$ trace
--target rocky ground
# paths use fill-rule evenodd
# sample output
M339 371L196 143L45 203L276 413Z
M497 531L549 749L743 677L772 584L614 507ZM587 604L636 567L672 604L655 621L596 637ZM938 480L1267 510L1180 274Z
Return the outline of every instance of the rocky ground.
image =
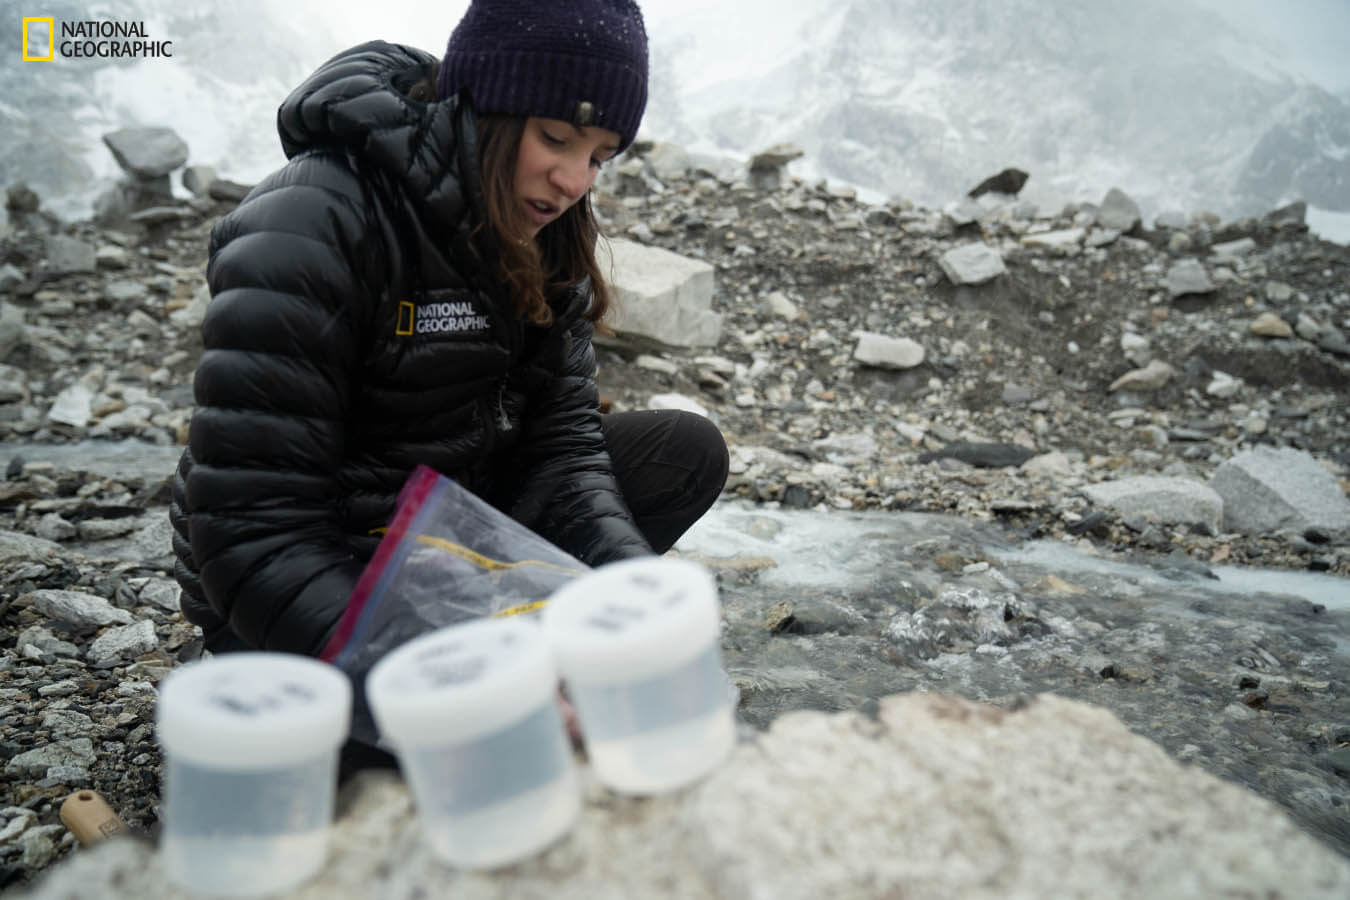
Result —
M1350 536L1334 528L1315 527L1256 534L1121 514L1088 499L1091 485L1137 475L1208 479L1227 459L1258 445L1306 450L1347 491L1350 451L1350 249L1309 237L1296 209L1226 224L1199 213L1150 230L1119 218L1115 201L1044 212L990 196L943 211L859 203L847 189L687 168L658 147L609 172L599 208L612 233L702 259L716 267L715 309L726 317L717 346L684 351L622 336L602 341L601 390L622 410L672 392L700 405L721 425L734 455L728 494L769 507L949 513L1012 541L1056 537L1111 557L1144 556L1194 568L1224 563L1350 574ZM45 459L41 447L128 438L169 448L183 441L190 414L207 233L230 204L201 198L115 225L52 222L20 196L0 232L0 434L7 448L0 494L0 825L0 883L25 881L71 847L56 806L74 788L99 789L133 827L153 829L160 769L152 731L155 681L201 651L197 633L179 617L168 557L167 472L102 473ZM1204 651L1206 677L1193 679L1158 661L1154 678L1130 681L1132 650L1103 657L1085 690L1143 733L1156 690L1195 697L1194 716L1241 705L1261 720L1242 726L1248 762L1275 740L1254 733L1275 728L1290 771L1316 782L1313 799L1292 811L1346 853L1350 838L1334 826L1350 764L1325 761L1350 746L1345 652L1303 619L1321 614L1304 604L1274 616L1291 638L1277 645L1243 636L1261 610L1243 608ZM918 677L912 664L984 645L926 644L894 620L932 615L929 601L879 600L882 586L842 596L868 624L848 639L885 640L897 687L944 688L935 668ZM1054 589L1011 614L1008 643L1062 631L1055 623L1080 615L1112 634L1158 631L1139 610L1110 616ZM767 636L794 632L785 616L764 624L763 596L739 606L747 638L729 649L740 665L786 651ZM949 555L932 543L902 562L929 575L931 600L942 582L980 574L980 554L959 543ZM943 268L944 256L968 243L996 250L1004 272L974 285ZM1045 655L1016 655L1023 690L1060 689ZM907 358L879 365L859 359L859 332L895 338ZM1102 681L1153 685L1117 702L1099 692ZM1232 655L1248 654L1253 683L1228 685ZM817 699L783 689L760 712ZM1202 756L1233 733L1226 726L1198 741ZM754 582L754 565L723 570L724 579ZM1184 735L1150 734L1181 756ZM848 627L813 626L826 644ZM997 694L988 686L954 685L980 697ZM1292 782L1286 777L1262 791L1273 798ZM1075 644L1074 678L1089 668ZM1173 642L1195 640L1190 630L1167 633Z
M762 457L745 451L731 489L740 496L801 506L925 510L1001 518L1031 534L1061 535L1082 525L1088 504L1072 490L1084 483L1135 473L1185 472L1204 479L1242 447L1269 445L1307 449L1345 482L1350 450L1350 248L1308 237L1297 209L1225 224L1205 214L1129 237L1093 224L1098 208L1090 203L1045 215L1007 202L940 213L899 204L863 207L844 190L798 183L768 195L705 177L662 194L640 189L608 208L619 233L715 264L726 333L713 354L672 358L676 372L615 364L601 378L625 406L640 406L653 392L674 390L695 398L711 411L735 448L768 448L790 457L756 467ZM1350 573L1350 556L1316 544L1221 535L1152 535L1144 540L1199 557ZM1056 485L1031 485L1012 471L919 466L923 455L962 441L1016 444L1036 453L1061 452L1073 460ZM954 285L939 263L944 253L977 237L1003 250L1007 273L980 286ZM900 371L861 363L854 352L860 331L914 340L926 351L921 364ZM1167 281L1174 265L1205 259L1208 291L1173 295ZM1142 537L1120 522L1095 522L1094 537L1124 550ZM1143 377L1112 389L1119 379L1151 363L1174 370L1160 386ZM1078 226L1077 240L1037 247L1037 234L1061 235ZM1252 331L1268 312L1280 319L1273 336Z

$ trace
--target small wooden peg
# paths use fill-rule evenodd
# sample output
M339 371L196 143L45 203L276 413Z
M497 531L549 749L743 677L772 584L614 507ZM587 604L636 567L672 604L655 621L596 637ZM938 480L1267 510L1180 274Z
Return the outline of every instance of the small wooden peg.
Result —
M82 790L69 795L60 807L59 816L62 822L75 836L83 846L88 846L112 836L129 833L128 827L100 794L91 790Z

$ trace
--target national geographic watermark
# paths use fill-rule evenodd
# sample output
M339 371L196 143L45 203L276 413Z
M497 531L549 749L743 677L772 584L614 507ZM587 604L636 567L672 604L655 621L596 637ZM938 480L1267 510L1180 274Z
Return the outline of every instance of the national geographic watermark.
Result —
M173 57L173 42L169 40L153 40L142 21L94 20L58 21L51 17L22 17L22 48L24 61L54 61L58 56L68 59L92 58L97 59L168 58Z

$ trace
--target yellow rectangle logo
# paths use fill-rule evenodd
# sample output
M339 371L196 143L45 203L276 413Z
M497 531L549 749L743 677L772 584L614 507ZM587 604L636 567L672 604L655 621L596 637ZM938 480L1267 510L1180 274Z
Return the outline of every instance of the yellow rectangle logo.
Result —
M54 17L23 17L22 22L23 33L22 37L23 61L54 61L54 51L55 23ZM45 43L46 55L36 55L42 48L43 41L30 39L40 34L40 29L33 26L45 24L46 28L46 39Z
M415 310L414 302L408 301L400 301L399 306L398 317L396 327L396 334L401 336L406 335L412 335L414 330Z

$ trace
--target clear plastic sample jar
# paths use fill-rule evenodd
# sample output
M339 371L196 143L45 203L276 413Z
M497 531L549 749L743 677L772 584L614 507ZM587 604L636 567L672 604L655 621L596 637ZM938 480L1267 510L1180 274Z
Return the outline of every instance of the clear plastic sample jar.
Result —
M554 662L538 624L515 618L478 620L444 628L410 641L390 653L371 670L365 690L383 741L394 747L415 800L425 840L436 857L450 866L473 869L493 868L516 862L548 846L571 828L581 809L580 785L557 703L558 678Z
M165 753L164 804L160 850L167 877L196 894L225 897L259 896L297 885L318 871L326 859L336 786L338 750L348 731L352 692L348 678L336 668L306 657L269 652L240 652L192 663L171 673L162 683L157 712L158 739Z
M646 557L605 566L554 592L543 612L543 624L577 713L595 776L604 784L622 793L649 794L673 790L697 780L722 761L735 743L734 695L722 666L720 650L720 613L715 581L706 569L690 561Z

